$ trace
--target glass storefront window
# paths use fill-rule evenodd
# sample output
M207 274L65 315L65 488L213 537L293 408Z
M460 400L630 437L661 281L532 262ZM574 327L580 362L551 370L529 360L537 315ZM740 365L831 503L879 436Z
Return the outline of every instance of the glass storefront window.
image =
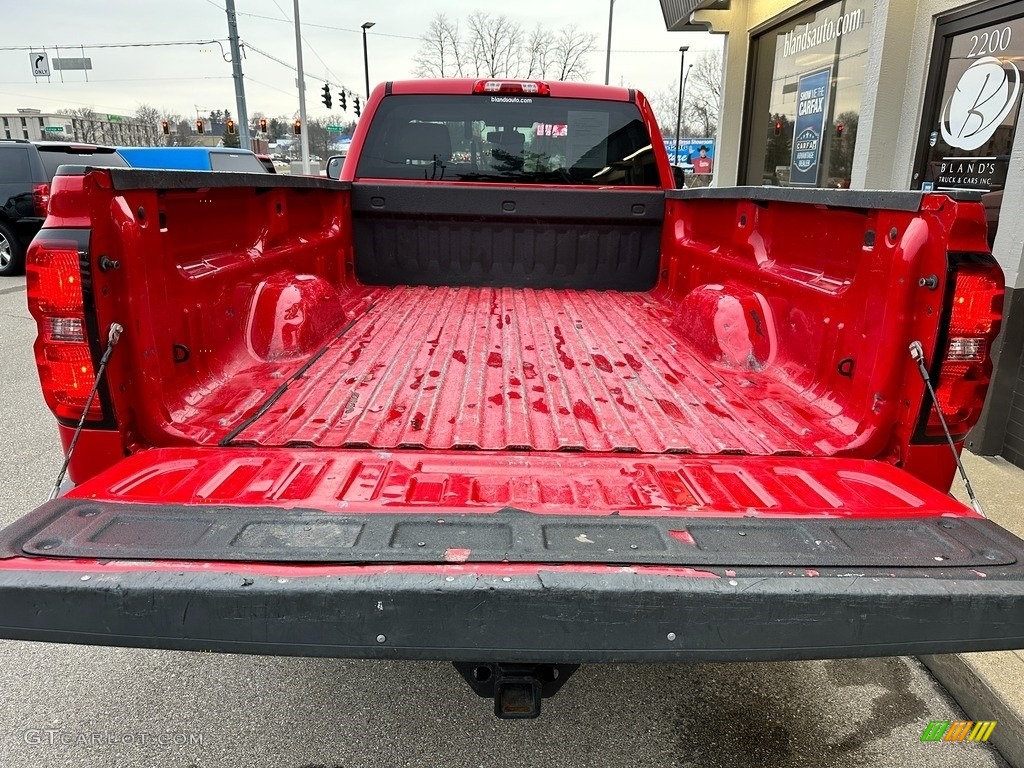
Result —
M986 210L990 248L994 243L1016 125L1020 118L1024 73L1024 19L1019 6L1009 12L989 11L938 25L929 91L919 143L917 166L912 187L916 189L942 191L969 190L981 191Z
M745 138L746 158L744 183L842 188L849 187L859 118L870 27L870 0L841 0L808 11L752 39L754 68Z

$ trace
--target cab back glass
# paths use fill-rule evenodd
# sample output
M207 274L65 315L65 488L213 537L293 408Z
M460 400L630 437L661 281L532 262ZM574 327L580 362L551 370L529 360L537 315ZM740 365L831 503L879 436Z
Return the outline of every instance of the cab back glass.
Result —
M651 140L635 103L503 94L475 94L471 95L395 95L384 98L372 120L356 171L356 177L464 182L528 183L605 186L660 186Z

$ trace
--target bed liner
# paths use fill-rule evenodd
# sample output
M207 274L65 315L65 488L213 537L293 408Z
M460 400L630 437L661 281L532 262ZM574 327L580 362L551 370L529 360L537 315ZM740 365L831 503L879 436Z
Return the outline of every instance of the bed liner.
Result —
M772 374L724 368L701 358L673 323L673 305L649 293L407 286L377 292L373 306L330 342L315 361L268 404L250 410L232 425L231 446L454 449L776 455L833 455L853 439L839 420ZM238 412L217 402L230 395L230 379L202 408L212 413Z

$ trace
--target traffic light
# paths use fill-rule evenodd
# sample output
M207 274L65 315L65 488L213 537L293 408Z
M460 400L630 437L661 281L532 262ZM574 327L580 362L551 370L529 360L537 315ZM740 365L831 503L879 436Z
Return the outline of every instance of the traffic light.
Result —
M235 123L233 119L228 119L226 122L226 130L229 135L234 135L236 131L235 127Z
M845 130L845 125L841 122L836 125L835 129L837 138L842 138Z
M354 99L354 111L357 117L361 115L360 99L357 95Z
M295 119L293 126L293 131L294 135L301 135L302 129L302 124L300 119Z
M204 123L202 119L197 119L195 123L196 129L197 134L204 134L205 132Z
M325 83L322 89L323 91L322 101L327 109L331 109L332 105L332 98L329 84Z
M782 121L777 119L774 123L774 136L780 136L782 131Z
M166 136L170 134L169 126L169 122L166 120L161 120L161 127L162 133Z
M343 111L347 111L347 106L346 95L344 91L340 91L338 95L339 99L339 106Z
M259 132L264 133L268 133L268 120L265 118L260 118L258 122L259 128Z

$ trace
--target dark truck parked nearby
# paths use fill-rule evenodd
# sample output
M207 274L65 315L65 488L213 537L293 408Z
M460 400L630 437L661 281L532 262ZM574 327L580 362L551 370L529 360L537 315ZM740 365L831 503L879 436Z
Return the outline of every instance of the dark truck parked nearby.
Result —
M23 273L25 250L44 222L50 193L50 185L58 166L64 163L86 163L95 167L126 167L127 163L110 147L58 142L30 142L26 140L0 140L0 276L17 275Z
M947 494L956 466L940 414L958 451L983 404L1002 304L1003 277L988 251L981 202L938 194L744 188L677 190L652 113L643 95L627 89L558 83L449 80L387 83L369 100L338 182L325 179L65 167L54 182L49 216L28 257L28 302L40 329L35 349L42 387L66 448L85 422L69 466L75 487L0 533L0 637L252 653L451 660L502 717L532 716L580 662L827 658L1024 647L1024 543Z

